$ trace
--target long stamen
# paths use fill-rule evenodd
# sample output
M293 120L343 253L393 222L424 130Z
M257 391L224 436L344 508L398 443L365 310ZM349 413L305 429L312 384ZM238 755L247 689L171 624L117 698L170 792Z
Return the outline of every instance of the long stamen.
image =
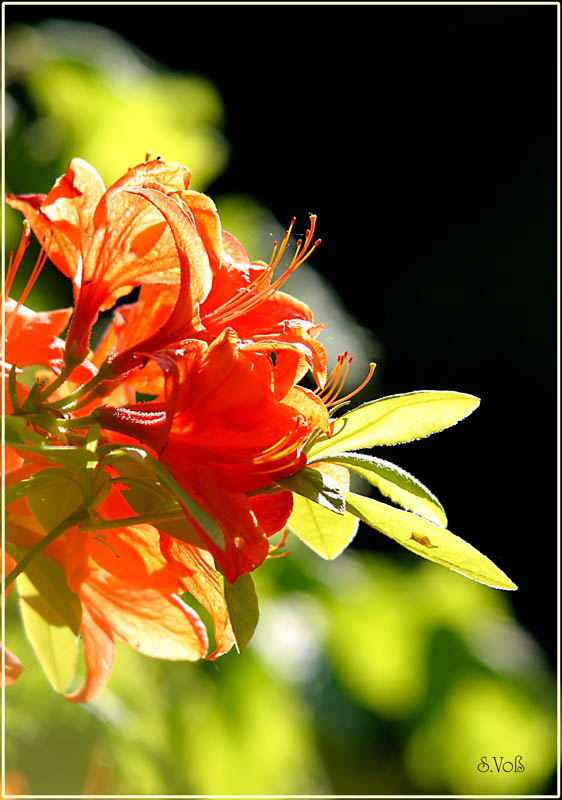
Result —
M285 528L282 533L282 536L279 542L275 545L270 545L269 552L270 553L276 552L283 547L287 539L289 531L288 528Z
M4 289L5 296L9 296L10 291L16 274L23 257L24 253L30 242L30 227L29 223L26 219L23 224L23 232L15 257L12 251L10 254L9 264Z
M5 328L5 335L8 336L20 308L24 303L37 280L47 260L47 253L44 245L40 252L36 263L14 308L10 311ZM30 228L29 223L25 220L24 228L18 249L15 255L11 254L6 278L5 289L5 296L8 296L13 284L17 272L30 239Z
M271 284L267 285L287 246L295 220L294 217L278 249L276 242L268 265L264 271L232 299L217 308L206 319L214 323L225 324L233 319L254 309L274 294L286 281L289 277L311 254L320 243L319 239L311 246L316 220L316 216L310 215L310 227L306 234L304 244L301 239L297 243L296 249L290 264L281 276Z
M371 361L368 374L362 383L351 392L343 397L338 398L337 401L338 404L345 401L350 399L361 391L368 383L371 379L377 364ZM334 405L336 401L333 400L329 405Z
M348 355L347 351L343 354L338 355L336 365L329 374L323 386L319 386L315 393L323 400L337 381L339 380L343 364Z
M353 356L350 356L346 363L342 360L342 375L336 386L335 384L329 393L323 400L324 404L329 407L335 403L338 395L343 389L349 371L350 365L353 360Z
M329 375L327 380L323 387L317 389L316 393L327 408L332 407L350 399L361 391L367 384L370 380L374 372L376 365L375 363L370 363L369 373L362 383L351 392L342 397L338 396L345 384L353 357L348 355L347 350L345 353L338 356L336 365Z

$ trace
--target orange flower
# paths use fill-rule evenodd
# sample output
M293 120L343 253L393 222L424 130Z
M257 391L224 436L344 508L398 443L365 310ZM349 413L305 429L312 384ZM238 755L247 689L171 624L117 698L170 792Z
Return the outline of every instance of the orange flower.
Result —
M79 596L82 609L81 629L87 672L83 686L66 697L73 702L91 701L104 688L110 676L114 660L114 637L118 638L143 654L164 659L194 661L206 656L213 659L229 650L235 641L211 554L196 547L173 540L150 525L142 524L93 533L73 527L42 551L65 569L69 588ZM45 535L23 498L10 505L7 533L9 543L29 548ZM180 598L185 593L191 594L208 610L214 622L216 650L207 656L208 638L205 626L195 611ZM130 507L115 487L100 509L108 520L130 516Z
M303 392L304 401L300 409L283 401L292 389L299 364L298 357L293 363L293 379L281 381L281 397L275 394L275 365L263 352L242 346L233 331L227 331L210 345L194 341L188 350L176 354L179 366L170 361L167 405L158 401L119 408L101 407L95 416L103 427L134 438L152 447L188 494L218 522L225 540L225 550L221 549L195 520L191 521L203 544L210 550L229 581L233 582L238 575L252 570L262 563L268 552L267 536L282 528L291 511L291 493L285 492L264 496L259 500L246 496L300 470L307 461L300 448L312 428L306 419L308 395ZM310 401L316 414L321 401Z
M73 279L76 309L67 338L66 358L69 363L80 363L87 355L91 330L100 310L111 308L119 297L128 294L135 286L144 282L179 283L183 275L184 293L190 293L192 304L206 296L210 287L211 274L207 255L196 232L193 219L185 215L183 252L189 251L191 261L187 264L181 264L171 231L159 211L134 191L144 186L160 186L163 191L176 192L188 188L190 171L181 165L157 160L144 163L130 170L106 191L99 175L90 165L80 159L73 159L65 173L47 195L7 195L7 202L26 216L47 254L63 273Z
M283 274L273 282L272 277L288 243L292 225L277 252L277 246L269 263L250 262L244 249L234 237L223 231L214 203L203 194L188 190L190 170L178 164L156 160L137 165L107 190L94 168L80 159L73 159L67 170L47 195L7 195L7 203L23 212L51 260L73 281L76 308L67 337L65 358L70 367L87 357L91 330L100 310L106 310L138 284L156 284L156 291L145 290L140 306L150 304L148 317L143 326L144 335L136 338L114 361L107 377L116 377L137 365L143 354L157 351L190 337L210 341L229 325L244 339L269 339L291 343L302 351L320 382L325 372L325 349L314 340L322 326L314 325L309 307L279 290L287 278L312 253L315 218L311 217L311 228ZM153 314L152 303L156 292L160 297Z
M211 659L229 650L235 640L214 563L230 582L260 565L270 552L268 537L282 529L292 511L292 494L274 485L306 465L302 445L312 430L330 431L328 405L318 394L297 385L310 370L320 387L325 385L326 357L309 307L280 290L288 277L314 250L315 217L282 275L274 277L289 242L292 224L268 263L250 262L242 245L222 228L214 203L205 195L189 190L189 169L157 160L139 164L106 190L93 167L76 158L47 195L10 195L7 202L24 213L44 251L19 302L7 299L7 365L41 364L56 376L45 389L10 386L15 410L49 444L49 466L56 462L56 446L70 442L85 446L84 431L96 421L101 425L100 449L128 442L147 444L183 489L218 525L225 545L221 547L187 506L183 508L193 544L187 544L146 522L109 528L112 521L136 517L116 472L108 499L91 501L100 528L71 527L44 548L44 553L64 568L70 589L80 597L87 676L83 686L68 698L74 701L92 700L107 682L113 665L115 636L146 654L164 658L194 660L206 656L209 641L202 621L180 597L189 592L212 615L216 647ZM35 314L22 305L47 256L74 282L75 309ZM30 548L47 535L23 498L10 505L9 543ZM115 310L112 323L95 352L89 352L90 333L100 311L106 310L140 284L139 299ZM29 461L10 461L9 482L25 479L42 467L41 446L29 450ZM7 294L29 238L28 228L9 270ZM135 403L136 391L156 395L153 402ZM65 343L58 338L71 319Z

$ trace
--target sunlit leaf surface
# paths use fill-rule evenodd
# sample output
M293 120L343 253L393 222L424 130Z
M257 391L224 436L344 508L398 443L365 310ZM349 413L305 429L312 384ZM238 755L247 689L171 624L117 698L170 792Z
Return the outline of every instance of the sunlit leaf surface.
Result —
M358 526L358 519L346 511L343 515L337 514L299 495L294 495L294 503L293 510L287 524L292 532L317 554L327 559L334 559L347 547L354 537Z
M494 564L471 545L447 530L409 512L396 509L384 503L352 493L346 493L346 507L368 525L385 534L416 554L456 571L472 579L492 587L512 590L518 587Z
M74 675L76 666L78 639L81 615L81 608L78 596L69 590L64 571L55 563L49 559L39 556L30 563L25 572L19 575L16 581L19 595L21 614L27 636L47 677L56 691L62 692L67 689Z
M449 391L420 391L385 397L362 405L337 419L332 437L322 436L317 439L308 453L310 458L345 451L407 442L422 438L451 426L470 414L479 404L479 399L471 395Z
M343 453L326 456L321 459L345 466L362 477L378 489L383 495L404 508L414 512L440 525L447 525L447 520L444 509L438 500L421 482L401 468L391 463L375 457L358 453Z

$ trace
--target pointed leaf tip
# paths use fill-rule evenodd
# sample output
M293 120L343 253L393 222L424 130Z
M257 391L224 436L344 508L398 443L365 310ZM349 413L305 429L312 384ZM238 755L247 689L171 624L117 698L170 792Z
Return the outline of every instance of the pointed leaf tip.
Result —
M489 559L467 542L443 528L430 522L415 514L397 509L376 500L349 492L346 496L346 508L369 526L388 536L417 555L444 566L485 585L504 590L516 590L517 586Z

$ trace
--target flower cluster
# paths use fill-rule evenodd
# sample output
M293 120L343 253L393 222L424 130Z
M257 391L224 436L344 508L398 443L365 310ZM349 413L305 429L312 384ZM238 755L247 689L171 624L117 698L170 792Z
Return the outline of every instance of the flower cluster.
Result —
M292 224L268 262L251 262L240 241L224 230L212 199L189 189L190 173L186 167L156 158L137 165L106 190L94 167L75 158L47 195L8 195L8 203L26 217L21 245L9 264L4 297L4 384L6 395L6 586L16 580L24 624L41 663L54 686L72 701L91 701L107 683L113 665L115 636L146 655L170 659L216 658L236 646L241 652L253 630L256 602L250 574L284 544L271 545L270 536L290 530L326 559L338 554L353 537L360 519L417 553L496 587L514 588L508 578L469 545L446 531L443 507L419 481L393 465L355 450L419 438L457 422L477 407L477 398L454 392L419 392L375 401L336 417L355 392L343 394L350 358L344 353L329 374L320 330L307 305L281 290L285 281L315 250L315 218L278 277L274 276L289 250ZM34 313L23 304L47 257L73 284L74 308ZM30 237L30 228L41 243L42 253L19 300L10 298L10 290ZM69 637L56 654L42 652L37 629L55 619ZM348 491L350 468L406 511ZM87 673L81 686L68 691L74 672L75 642L82 636ZM190 596L208 611L213 622L214 645L210 654L207 628L189 602ZM101 312L112 309L111 321L94 348L91 333ZM5 653L5 681L14 681L22 667L13 655ZM308 374L315 391L300 384Z

